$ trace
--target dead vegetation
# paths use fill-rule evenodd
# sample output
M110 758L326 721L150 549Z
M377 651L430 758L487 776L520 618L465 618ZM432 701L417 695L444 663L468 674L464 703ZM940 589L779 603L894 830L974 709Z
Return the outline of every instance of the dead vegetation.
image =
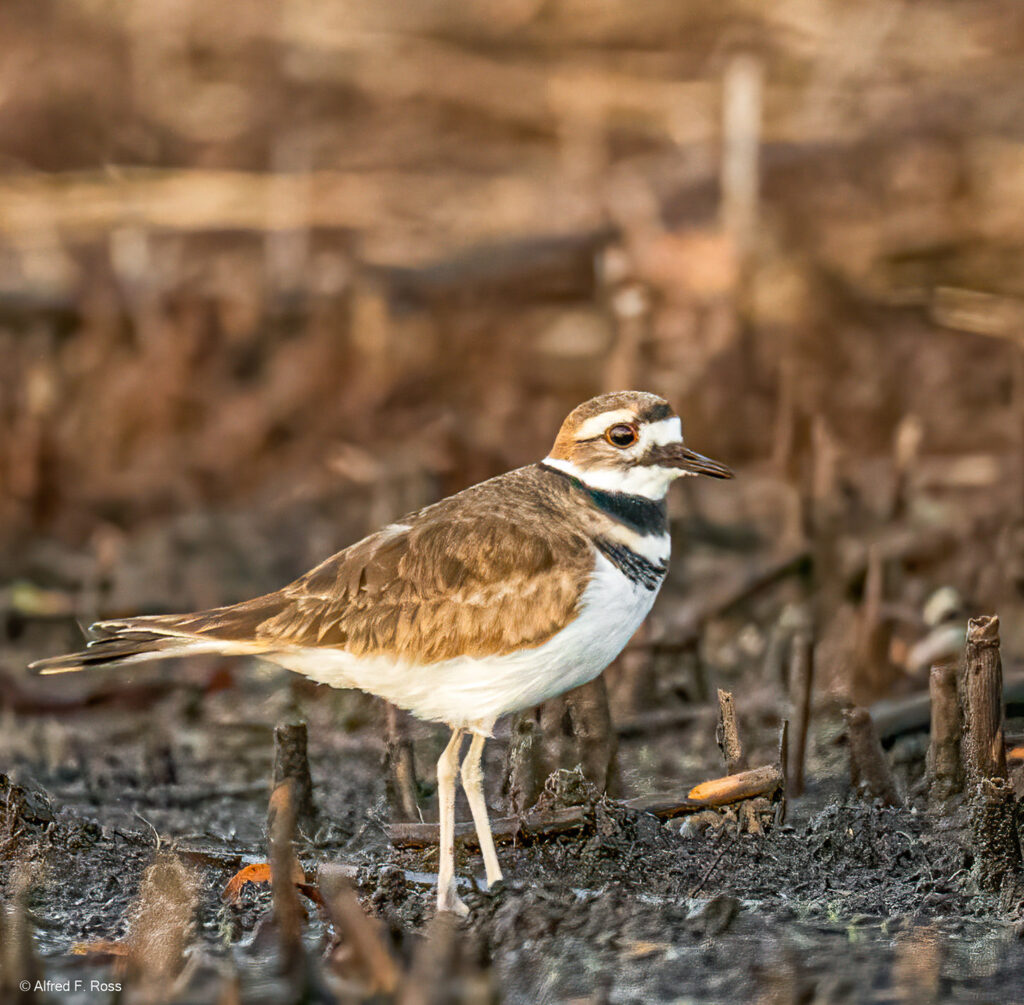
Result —
M773 5L603 2L357 3L213 4L5 3L0 64L0 715L0 999L43 974L121 980L141 1002L621 1000L632 987L651 1000L853 1000L866 987L900 998L1019 997L1013 944L1004 937L1022 917L1018 799L1024 788L1024 462L1022 12L1012 0L959 4L784 0ZM170 669L41 683L22 674L28 660L77 646L77 622L132 613L208 607L275 587L364 532L474 481L541 456L566 409L594 392L627 385L665 393L684 416L688 441L740 470L728 487L686 485L671 504L676 556L657 611L602 681L515 718L493 747L495 826L510 881L499 891L461 890L474 913L467 927L429 914L429 877L436 867L435 735L392 710L242 665L189 662ZM475 863L472 828L459 826L467 873Z

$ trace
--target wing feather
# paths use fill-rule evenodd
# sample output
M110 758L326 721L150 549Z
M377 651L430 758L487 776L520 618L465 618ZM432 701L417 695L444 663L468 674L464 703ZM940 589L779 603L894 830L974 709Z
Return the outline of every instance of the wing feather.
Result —
M430 506L334 555L283 589L243 603L191 614L134 618L100 623L99 630L119 634L139 629L159 635L216 640L262 653L312 647L341 649L359 656L384 655L417 663L434 663L461 655L484 657L542 644L574 618L594 561L591 540L577 521L565 518L566 488L563 478L550 483L534 468L512 472Z

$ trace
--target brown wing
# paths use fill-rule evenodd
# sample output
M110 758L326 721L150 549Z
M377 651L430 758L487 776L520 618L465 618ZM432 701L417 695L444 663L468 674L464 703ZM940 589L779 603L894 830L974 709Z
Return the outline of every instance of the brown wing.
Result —
M591 541L559 512L566 500L538 490L528 468L474 487L406 518L404 522L378 532L340 552L278 592L239 605L177 618L131 619L133 623L158 621L173 631L251 644L265 651L296 646L319 646L342 649L358 655L386 655L421 663L436 662L459 655L482 656L543 644L573 617L594 562Z

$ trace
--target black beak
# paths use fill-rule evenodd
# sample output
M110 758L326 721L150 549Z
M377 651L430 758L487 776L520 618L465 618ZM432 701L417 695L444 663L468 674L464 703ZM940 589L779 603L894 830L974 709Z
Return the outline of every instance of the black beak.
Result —
M658 448L655 463L668 467L675 467L692 474L703 475L721 479L730 479L734 477L732 470L726 466L694 451L682 444L670 444Z

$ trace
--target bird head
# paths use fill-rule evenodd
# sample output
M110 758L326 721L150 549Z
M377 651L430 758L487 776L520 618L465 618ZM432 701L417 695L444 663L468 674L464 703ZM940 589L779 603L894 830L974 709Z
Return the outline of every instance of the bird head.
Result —
M637 495L656 500L664 498L672 482L686 475L707 475L718 478L732 478L733 474L729 468L684 446L680 417L663 398L647 392L625 391L601 395L583 403L573 410L563 422L551 451L543 463L573 476L594 489Z

